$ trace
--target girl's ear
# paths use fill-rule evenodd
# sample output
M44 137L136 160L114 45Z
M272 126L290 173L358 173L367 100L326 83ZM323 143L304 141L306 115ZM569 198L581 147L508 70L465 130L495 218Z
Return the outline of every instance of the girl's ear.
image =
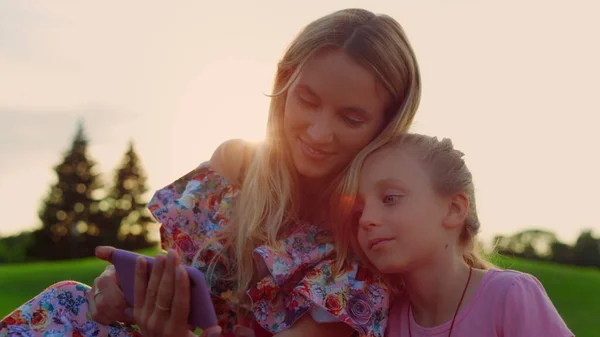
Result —
M455 228L461 226L465 221L468 215L469 209L470 204L467 195L464 193L460 193L453 196L449 199L448 211L444 220L444 226L447 228Z

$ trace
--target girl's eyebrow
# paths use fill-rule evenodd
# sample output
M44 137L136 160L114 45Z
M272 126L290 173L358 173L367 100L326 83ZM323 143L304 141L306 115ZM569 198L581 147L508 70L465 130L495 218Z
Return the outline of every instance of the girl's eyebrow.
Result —
M376 182L376 186L380 189L389 188L394 188L399 189L404 191L406 186L400 179L394 178L386 178L379 180Z

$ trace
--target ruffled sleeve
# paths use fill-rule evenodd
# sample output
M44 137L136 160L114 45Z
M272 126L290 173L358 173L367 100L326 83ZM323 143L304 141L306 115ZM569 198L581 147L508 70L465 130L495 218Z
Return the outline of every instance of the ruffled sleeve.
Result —
M356 265L351 265L332 279L332 273L334 269L334 261L332 255L334 248L330 235L317 226L304 225L281 242L278 248L264 246L258 247L255 251L255 257L261 278L257 285L248 291L255 317L258 323L267 330L276 333L287 329L304 314L310 314L316 322L333 321L344 322L356 330L362 336L383 336L386 328L389 306L389 290L379 279L367 273L361 278L361 269Z
M206 161L187 174L155 193L148 205L150 212L161 225L160 229L161 245L163 249L175 249L180 255L185 264L199 266L205 263L198 261L197 253L200 247L204 247L206 242L214 236L216 230L220 229L228 220L233 200L239 190L214 171ZM216 250L221 248L219 243L211 243L207 249Z
M176 250L181 258L181 263L200 269L205 274L207 283L210 288L214 306L219 319L219 324L228 332L236 321L232 296L234 285L230 282L225 282L221 276L227 273L227 265L217 253L221 253L223 246L221 242L213 239L219 230L228 224L233 203L239 191L237 187L216 172L205 162L192 171L156 192L149 203L148 207L151 213L160 224L161 245L164 250L171 249ZM216 262L211 272L207 274L207 269L212 260Z

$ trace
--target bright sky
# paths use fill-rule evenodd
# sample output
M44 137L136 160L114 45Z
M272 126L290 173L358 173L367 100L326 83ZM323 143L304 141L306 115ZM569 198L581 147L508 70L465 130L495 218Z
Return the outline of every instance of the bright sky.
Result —
M332 11L347 7L361 7L393 16L403 25L414 47L422 70L424 92L414 131L451 138L464 153L475 177L484 239L533 227L555 231L561 239L572 242L583 228L600 229L597 207L600 202L600 161L597 131L600 121L598 94L600 73L598 39L600 6L596 0L533 0L477 1L473 0L351 1L186 1L177 3L158 1L97 2L0 0L0 209L2 213L1 236L38 226L37 209L54 178L51 168L60 162L62 153L68 149L79 117L84 117L91 144L90 153L109 180L130 138L135 140L149 178L150 189L161 188L208 158L218 143L231 138L261 139L264 133L269 94L277 60L297 32L309 22Z

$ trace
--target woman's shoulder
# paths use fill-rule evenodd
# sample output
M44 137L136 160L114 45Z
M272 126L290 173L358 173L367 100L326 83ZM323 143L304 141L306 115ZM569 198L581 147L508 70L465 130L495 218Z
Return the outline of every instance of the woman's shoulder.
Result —
M218 146L209 160L203 162L192 170L156 191L148 204L148 208L157 221L164 226L184 226L197 224L205 220L205 216L213 217L217 216L221 218L211 220L226 220L227 212L231 207L234 199L239 193L239 186L238 182L240 171L246 164L245 156L239 154L250 153L252 146L249 142L239 139L233 139L225 142Z
M156 219L162 223L166 220L165 216L178 214L190 210L212 210L222 202L229 200L238 193L237 187L233 184L222 174L218 171L214 169L210 161L205 161L192 170L163 187L155 191L148 205L149 210Z
M257 144L243 139L230 139L220 144L213 153L209 161L211 167L230 182L236 185L240 186L245 176L245 172L251 158L257 148Z
M160 232L163 249L173 248L177 250L186 264L194 264L199 262L196 256L198 249L216 235L219 230L226 226L231 216L231 211L239 193L239 185L235 183L236 175L232 174L242 168L244 163L241 152L249 152L250 144L242 140L230 140L221 144L215 151L210 160L203 162L195 168L155 192L148 204L148 208L153 217L161 224ZM221 248L219 243L214 241L208 249L217 251Z

